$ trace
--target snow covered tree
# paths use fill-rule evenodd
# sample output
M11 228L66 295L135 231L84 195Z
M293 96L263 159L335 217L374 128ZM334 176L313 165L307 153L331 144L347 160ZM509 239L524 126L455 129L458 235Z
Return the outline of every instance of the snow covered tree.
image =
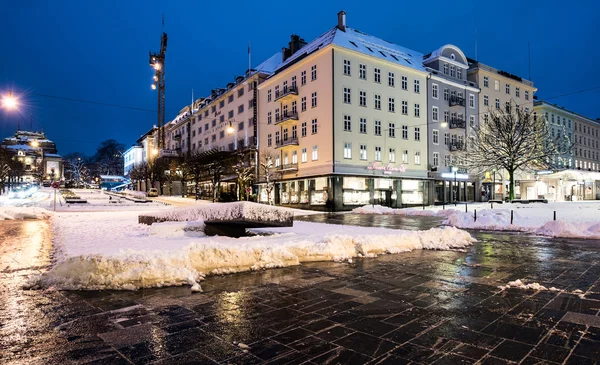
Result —
M281 174L279 170L275 165L274 160L274 152L271 150L263 150L260 154L259 170L260 178L261 182L265 183L265 189L267 196L268 203L270 206L273 202L271 200L271 194L274 189L276 181L280 178Z
M254 169L255 169L252 165L252 150L239 150L234 152L233 159L233 171L236 176L237 196L237 200L243 200L245 195L247 199L246 187L250 186L254 175Z
M12 157L8 151L4 148L0 147L0 194L4 192L7 183L10 175Z
M70 180L75 183L75 187L79 187L79 186L84 180L82 175L85 173L86 167L86 158L83 154L75 152L69 154L64 157L65 170L69 175Z
M194 190L195 198L198 199L199 197L199 184L202 179L203 167L203 161L201 153L197 151L193 151L186 159L186 163L187 169L189 175L192 179L194 183Z
M555 160L570 153L573 144L563 130L551 135L551 128L543 116L537 116L527 112L516 104L511 103L504 109L489 109L487 114L481 119L478 127L472 128L473 132L469 139L466 150L458 154L469 168L480 172L500 168L505 169L509 176L509 199L514 200L514 180L515 172L519 170L539 170L551 168Z

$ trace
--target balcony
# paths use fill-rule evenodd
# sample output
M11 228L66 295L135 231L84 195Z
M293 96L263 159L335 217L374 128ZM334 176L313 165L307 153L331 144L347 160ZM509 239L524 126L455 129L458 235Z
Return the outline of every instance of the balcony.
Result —
M181 138L181 134L177 133L178 134L173 134L172 138L175 140L180 140Z
M462 142L451 142L450 147L449 145L450 151L464 151L465 149L465 144Z
M451 95L449 99L449 105L450 107L457 106L465 107L466 104L465 99L465 98L454 95Z
M465 129L466 127L466 122L465 120L461 118L454 117L450 119L449 128L452 129L456 129L460 128L461 129Z
M298 170L298 164L285 164L280 166L280 170L285 173L286 172L297 172Z
M279 119L280 120L276 120L275 125L280 125L284 126L288 124L292 124L292 122L294 122L298 121L298 114L296 113L286 113L282 115L281 115Z
M276 147L277 149L282 148L298 146L298 139L296 138L289 138L285 140L283 140L283 139L276 142Z
M292 87L288 87L282 91L278 91L275 95L275 101L281 102L284 103L293 100L298 94L298 92L297 87L293 86Z

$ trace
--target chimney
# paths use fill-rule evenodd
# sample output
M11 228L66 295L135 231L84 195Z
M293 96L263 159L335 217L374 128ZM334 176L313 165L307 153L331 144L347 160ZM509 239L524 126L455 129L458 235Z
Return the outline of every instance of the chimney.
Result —
M338 24L337 26L340 30L345 32L346 30L346 12L342 10L338 14Z

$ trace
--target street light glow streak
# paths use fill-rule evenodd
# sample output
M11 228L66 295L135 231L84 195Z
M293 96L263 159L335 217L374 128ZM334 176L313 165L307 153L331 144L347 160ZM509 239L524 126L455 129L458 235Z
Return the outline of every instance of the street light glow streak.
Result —
M8 95L3 97L2 103L4 107L10 110L16 109L18 105L18 101L17 100L12 94L10 91Z
M154 65L155 70L160 70L161 68L161 64L158 62L157 61Z

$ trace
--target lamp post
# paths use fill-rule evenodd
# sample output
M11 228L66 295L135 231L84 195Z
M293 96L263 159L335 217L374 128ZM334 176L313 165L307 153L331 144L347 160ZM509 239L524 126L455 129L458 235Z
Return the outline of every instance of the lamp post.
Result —
M451 169L454 175L454 185L452 191L452 197L456 205L456 195L458 195L457 182L457 175L458 167L456 166L452 166ZM454 189L456 189L457 190L455 194Z
M2 106L7 109L9 110L13 110L17 108L18 106L18 99L14 96L12 90L9 90L9 93L2 98Z
M493 179L492 196L492 200L495 200L495 196L496 176L496 170L494 167L492 170L493 175Z

